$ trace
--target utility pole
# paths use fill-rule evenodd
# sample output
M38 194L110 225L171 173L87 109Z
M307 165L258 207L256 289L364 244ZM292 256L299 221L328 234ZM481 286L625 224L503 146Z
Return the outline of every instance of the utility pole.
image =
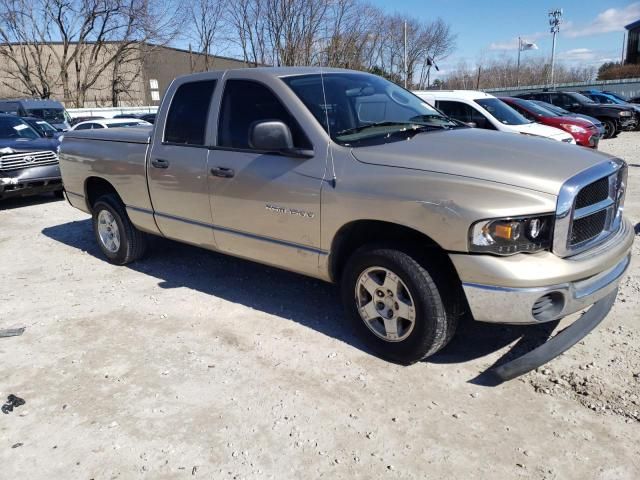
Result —
M552 45L551 68L551 76L550 81L552 90L555 90L554 71L555 54L556 42L556 36L559 31L563 10L561 9L556 9L548 12L549 19L550 31L553 36Z
M516 86L519 87L519 76L520 64L521 44L521 37L518 37L518 51L517 62L516 81Z
M621 54L621 65L624 65L625 59L625 53L626 37L626 33L627 32L623 33L623 38Z
M408 80L408 75L407 54L407 23L408 22L404 21L404 68L405 72L404 79L404 85L405 89L407 88Z

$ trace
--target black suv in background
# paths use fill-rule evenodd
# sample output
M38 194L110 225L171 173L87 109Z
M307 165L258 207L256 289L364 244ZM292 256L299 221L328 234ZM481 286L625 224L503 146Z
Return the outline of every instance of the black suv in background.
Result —
M591 116L596 118L602 122L605 128L604 138L611 138L617 135L620 131L635 128L637 121L635 113L632 107L621 105L605 105L597 103L582 94L575 92L559 92L561 91L547 92L529 92L520 94L515 96L525 99L543 101L555 105L571 112L578 113Z
M61 199L63 195L63 188L57 155L60 143L57 138L51 138L42 136L27 123L20 118L13 115L0 114L0 200L11 197L31 195L48 192L52 192Z

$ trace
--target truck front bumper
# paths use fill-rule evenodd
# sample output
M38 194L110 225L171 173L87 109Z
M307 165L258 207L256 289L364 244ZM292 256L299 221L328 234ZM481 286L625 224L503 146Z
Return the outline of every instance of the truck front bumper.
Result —
M559 319L587 308L615 291L630 262L634 231L630 222L624 219L620 229L603 244L573 257L561 258L549 252L501 257L482 255L451 255L452 260L460 276L472 315L476 320L495 323L516 324L535 324Z
M63 188L60 170L58 165L49 165L47 166L36 166L17 170L5 171L0 171L0 199L20 196L33 195L41 193L57 191Z

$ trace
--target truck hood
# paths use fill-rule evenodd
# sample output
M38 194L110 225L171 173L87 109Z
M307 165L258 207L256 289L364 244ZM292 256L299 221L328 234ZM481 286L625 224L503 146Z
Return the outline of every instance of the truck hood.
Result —
M38 138L36 139L0 139L0 156L12 153L16 153L38 151L52 151L57 153L57 149L60 143L57 138ZM11 152L7 149L14 150Z
M358 161L370 164L435 172L472 178L506 184L555 195L559 193L561 185L572 176L612 157L603 153L548 139L510 133L496 132L471 128L421 133L408 140L389 143L381 145L353 148L351 153Z
M604 104L596 104L596 106L601 107L607 110L620 111L632 111L635 109L631 106L622 105Z

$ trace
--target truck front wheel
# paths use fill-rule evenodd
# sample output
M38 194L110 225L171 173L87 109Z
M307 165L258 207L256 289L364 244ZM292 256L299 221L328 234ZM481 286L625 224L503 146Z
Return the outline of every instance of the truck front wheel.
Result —
M122 203L116 195L108 194L100 197L95 203L92 210L93 214L93 229L98 244L109 262L118 265L125 265L142 257L146 249L146 235L137 229L131 222Z
M604 126L605 131L603 137L605 139L614 138L617 134L617 128L616 123L612 120L603 119L602 122Z
M413 257L401 250L383 247L365 247L357 251L349 260L342 277L342 295L345 308L355 327L370 348L382 357L400 364L411 364L435 353L446 345L455 332L457 320L457 309L450 306L427 269Z

